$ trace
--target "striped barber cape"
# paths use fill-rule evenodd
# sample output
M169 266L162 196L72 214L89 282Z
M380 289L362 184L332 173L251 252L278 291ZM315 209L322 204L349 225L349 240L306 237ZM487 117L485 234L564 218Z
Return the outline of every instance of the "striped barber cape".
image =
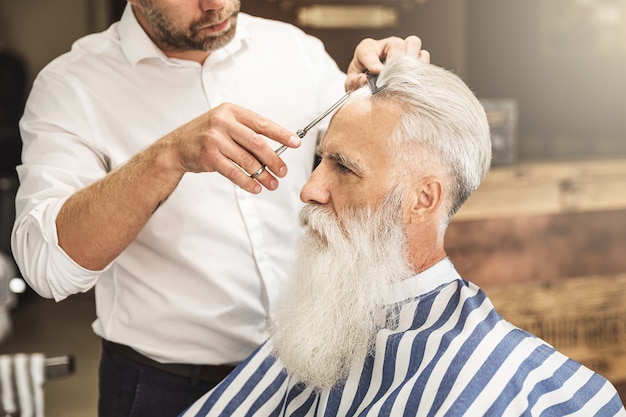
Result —
M398 326L378 330L374 355L354 361L345 384L332 389L319 392L310 389L288 374L272 354L271 339L261 346L224 381L193 404L182 417L225 416L267 417L272 416L502 416L626 416L626 412L616 390L605 378L558 352L547 343L504 320L495 310L485 293L475 285L462 279L447 258L418 275L395 286L391 302L400 303Z

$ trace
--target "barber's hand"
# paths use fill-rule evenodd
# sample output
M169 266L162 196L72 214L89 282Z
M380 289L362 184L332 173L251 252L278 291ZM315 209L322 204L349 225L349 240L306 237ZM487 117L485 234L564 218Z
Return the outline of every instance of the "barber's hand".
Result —
M185 172L218 172L240 187L252 193L258 193L262 190L261 185L272 191L278 187L277 177L284 177L287 172L287 167L283 160L276 154L272 145L267 143L263 136L276 141L275 148L284 145L294 148L300 146L300 139L287 129L252 111L229 103L225 103L207 112L177 129L165 138L171 140L175 147L181 168ZM255 178L250 177L264 166L268 167Z
M347 92L358 88L366 84L367 78L364 72L368 71L374 74L379 74L384 66L382 61L395 55L402 54L407 54L415 56L425 62L430 62L430 55L428 51L422 49L422 43L419 37L413 35L403 39L396 37L390 37L379 40L368 38L361 41L357 46L355 50L354 56L349 66L345 86Z

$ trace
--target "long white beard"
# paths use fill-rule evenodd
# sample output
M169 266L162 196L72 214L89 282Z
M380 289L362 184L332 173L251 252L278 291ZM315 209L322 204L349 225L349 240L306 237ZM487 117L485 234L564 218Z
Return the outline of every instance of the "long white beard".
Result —
M318 389L328 389L338 384L346 377L352 362L365 356L372 348L377 328L384 323L388 307L385 305L391 284L409 277L412 273L406 262L406 246L402 223L399 196L392 192L373 214L370 210L362 210L341 220L324 208L317 206L306 206L300 216L305 232L298 244L295 262L285 288L278 299L270 319L270 330L273 340L275 353L290 374L297 377L309 386Z

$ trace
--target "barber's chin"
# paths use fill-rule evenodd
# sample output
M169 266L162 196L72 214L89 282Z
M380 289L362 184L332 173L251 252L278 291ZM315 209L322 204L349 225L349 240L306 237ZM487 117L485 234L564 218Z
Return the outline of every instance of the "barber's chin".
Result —
M217 34L221 32L227 31L231 26L231 20L234 18L229 18L217 24L203 27L200 29L202 32L209 33Z

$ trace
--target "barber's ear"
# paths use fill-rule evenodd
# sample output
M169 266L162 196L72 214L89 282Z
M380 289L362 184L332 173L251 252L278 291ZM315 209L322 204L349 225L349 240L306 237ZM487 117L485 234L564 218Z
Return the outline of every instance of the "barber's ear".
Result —
M444 194L443 185L440 179L434 176L428 176L420 179L416 182L411 190L407 200L408 205L406 207L407 213L407 223L412 224L419 223L436 215L443 201Z

